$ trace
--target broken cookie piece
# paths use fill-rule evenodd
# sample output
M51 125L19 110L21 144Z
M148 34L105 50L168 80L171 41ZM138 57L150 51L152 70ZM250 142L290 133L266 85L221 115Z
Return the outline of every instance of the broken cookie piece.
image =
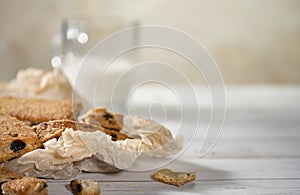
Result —
M44 143L53 138L57 138L58 139L61 135L63 131L67 128L72 128L73 130L77 130L75 123L75 121L67 120L56 120L54 121L44 122L34 126L32 128L36 133L38 135L39 139L42 143Z
M187 172L189 173L183 172L174 172L168 169L164 169L160 170L155 173L154 172L153 178L158 181L161 182L168 184L173 185L180 187L184 184L188 182L192 181L196 179L196 172Z
M129 138L125 134L120 132L123 126L123 120L124 116L123 115L109 112L104 108L97 108L95 109L89 110L85 116L80 119L85 123L102 128L106 134L112 135L111 136L112 141L123 140Z
M1 186L3 195L48 195L48 190L46 181L42 179L32 178L28 177L24 177L20 179L16 179L6 182Z
M37 134L28 126L21 121L13 117L6 114L0 113L0 163L10 159L18 157L28 152L36 149L40 147L41 143L39 142Z
M103 127L103 128L110 129L117 131L119 131L122 129L123 123L123 115L119 114L116 114L108 112L105 108L95 108L97 109L89 110L87 113L82 119L84 122L90 124Z
M85 180L84 180L75 179L70 182L70 186L71 190L74 195L97 195L101 193L100 188L100 187L99 183L89 179Z
M69 120L56 120L54 121L44 122L32 127L32 128L38 135L41 142L43 143L53 138L59 138L64 130L67 128L71 128L76 131L77 130L86 131L90 132L101 131L111 136L112 141L123 140L124 140L128 138L126 135L114 130L108 130L101 127L88 124L84 123L77 122Z

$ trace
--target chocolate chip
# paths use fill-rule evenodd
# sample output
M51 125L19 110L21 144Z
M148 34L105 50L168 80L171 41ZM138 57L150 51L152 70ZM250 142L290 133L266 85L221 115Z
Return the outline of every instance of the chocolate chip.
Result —
M25 148L26 147L26 143L24 143L24 142L19 140L15 140L10 146L10 149L14 151L15 152L19 151Z

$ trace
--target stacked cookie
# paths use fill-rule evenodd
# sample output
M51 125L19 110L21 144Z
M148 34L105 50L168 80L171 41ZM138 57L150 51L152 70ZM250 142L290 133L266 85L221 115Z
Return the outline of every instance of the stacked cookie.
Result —
M75 121L80 110L80 104L72 104L72 100L52 100L9 97L5 96L0 98L0 163L20 156L35 149L43 147L43 143L53 138L59 138L64 130L67 128L71 128L75 130L87 131L92 132L97 131L101 131L111 136L112 141L124 140L128 138L125 134L121 133L123 116L107 112L106 109L97 109L89 111L83 118L82 122Z

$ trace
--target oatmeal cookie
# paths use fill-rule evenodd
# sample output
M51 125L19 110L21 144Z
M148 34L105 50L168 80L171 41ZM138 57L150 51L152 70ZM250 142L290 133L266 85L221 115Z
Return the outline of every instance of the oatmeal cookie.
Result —
M44 143L45 142L53 138L59 138L64 130L67 128L71 128L74 130L79 130L86 131L90 132L101 131L111 136L111 139L114 141L120 140L124 140L128 138L126 135L119 132L118 131L108 130L104 128L88 124L73 121L69 120L57 120L53 121L45 122L32 127L33 130L38 134L40 141Z
M80 109L80 104L74 104L74 108L71 100L54 100L40 99L26 98L22 98L7 96L0 96L0 112L5 113L11 116L13 116L23 121L34 124L42 122L50 121L51 120L68 119L72 120L76 118L79 113Z
M18 157L28 152L38 148L42 145L38 138L37 134L28 126L21 121L13 117L6 114L0 113L0 163L10 159Z
M16 179L20 179L24 177L23 176L17 173L16 173L5 167L0 167L0 195L2 194L2 190L1 186L5 183L12 180Z
M154 179L160 182L173 185L180 187L184 184L188 182L192 181L196 179L196 173L194 172L184 173L186 172L174 172L168 169L163 169L158 171L153 175L153 177Z
M100 188L100 187L99 183L89 179L85 180L84 180L75 179L70 182L70 188L73 194L76 195L97 195L101 193Z
M97 109L89 110L86 115L82 118L83 122L94 125L104 127L102 128L111 129L116 131L120 131L122 129L123 123L123 115L109 112L104 108L95 108Z
M7 182L2 185L2 192L4 195L8 194L9 195L48 195L48 186L45 180L41 179L26 177L24 177L20 179L15 179Z

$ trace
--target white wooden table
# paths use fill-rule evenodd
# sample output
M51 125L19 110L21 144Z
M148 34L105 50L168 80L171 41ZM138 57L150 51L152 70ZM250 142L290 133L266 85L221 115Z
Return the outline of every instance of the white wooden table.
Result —
M191 152L188 152L175 161L165 167L181 171L197 171L197 177L196 181L185 185L180 188L153 181L150 176L156 171L136 172L123 171L113 174L105 174L87 173L83 174L78 178L91 178L100 182L101 186L102 194L252 194L300 194L300 92L299 87L279 88L261 87L259 88L251 87L247 90L233 87L227 90L228 104L226 120L220 139L209 155L204 158L199 158ZM54 180L48 180L50 194L71 194L64 186L70 181L64 180L60 181Z

